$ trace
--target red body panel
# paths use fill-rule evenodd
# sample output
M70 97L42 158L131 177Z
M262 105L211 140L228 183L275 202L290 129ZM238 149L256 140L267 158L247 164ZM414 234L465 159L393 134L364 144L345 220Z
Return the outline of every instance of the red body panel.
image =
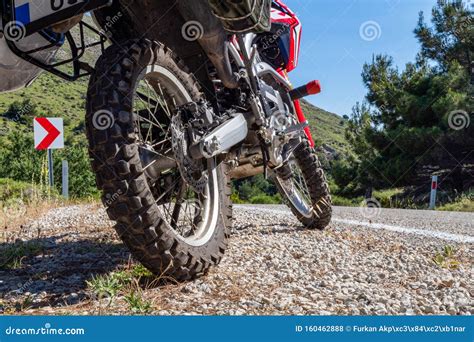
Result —
M288 73L293 70L297 67L299 54L300 50L300 39L302 31L302 27L301 23L296 14L291 11L281 0L275 0L274 2L281 7L283 11L273 8L272 9L271 18L272 16L272 22L278 23L282 23L287 24L290 28L290 49L289 62L285 69Z

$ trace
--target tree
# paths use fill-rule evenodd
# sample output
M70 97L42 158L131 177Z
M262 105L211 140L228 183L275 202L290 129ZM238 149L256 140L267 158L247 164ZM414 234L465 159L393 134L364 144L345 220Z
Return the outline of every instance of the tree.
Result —
M34 149L34 144L32 135L27 135L18 131L14 131L8 135L0 151L0 178L10 178L14 180L37 183L41 183L42 166L44 165L45 157L45 153L36 151Z
M407 64L402 71L398 70L390 56L376 55L371 62L364 65L362 79L368 90L365 103L354 107L353 114L346 131L347 138L355 148L356 158L349 158L337 165L335 179L339 186L347 185L347 168L353 168L353 190L374 186L381 188L403 186L415 184L420 176L427 177L422 171L428 167L433 167L437 171L444 170L454 189L462 190L464 186L463 180L468 177L464 164L474 163L474 122L470 125L474 97L473 86L470 82L470 65L473 51L472 16L459 0L449 4L439 0L433 11L432 28L425 23L422 12L415 33L421 43L421 49L415 62Z
M432 28L425 22L423 12L420 13L418 25L414 32L421 45L420 57L436 61L439 67L446 71L450 68L451 62L455 60L470 73L473 61L474 45L474 28L473 17L467 4L460 0L448 1L438 0L437 6L433 8L432 15Z

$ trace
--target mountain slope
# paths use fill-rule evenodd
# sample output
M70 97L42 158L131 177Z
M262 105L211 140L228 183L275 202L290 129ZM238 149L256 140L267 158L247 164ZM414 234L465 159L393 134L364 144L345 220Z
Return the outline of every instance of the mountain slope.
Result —
M345 138L345 122L343 118L333 113L324 110L313 105L306 101L302 101L302 108L311 126L312 135L318 146L322 145L328 149L333 149L340 153L347 153L351 151L351 147Z

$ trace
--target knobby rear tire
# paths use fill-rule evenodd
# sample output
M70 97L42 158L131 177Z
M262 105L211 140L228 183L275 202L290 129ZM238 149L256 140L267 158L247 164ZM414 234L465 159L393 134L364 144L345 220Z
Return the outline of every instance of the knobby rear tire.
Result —
M108 216L116 222L115 229L134 257L155 274L181 281L191 279L204 274L211 266L219 263L224 254L232 218L231 193L229 181L225 174L222 163L217 169L219 194L219 215L214 233L207 243L201 246L189 245L163 220L143 170L134 130L133 95L139 74L149 65L158 65L167 69L177 78L195 101L203 97L196 80L187 70L184 64L171 51L161 44L147 40L135 40L123 45L109 47L98 60L95 71L90 80L87 99L86 127L90 153L98 187L103 193L102 201L107 207ZM93 123L94 115L99 111L107 111L113 114L113 122L110 128L103 130L97 129Z

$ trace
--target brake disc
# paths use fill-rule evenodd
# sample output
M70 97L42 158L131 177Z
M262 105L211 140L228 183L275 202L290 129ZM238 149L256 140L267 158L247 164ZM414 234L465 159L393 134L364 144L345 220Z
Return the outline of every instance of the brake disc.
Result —
M190 185L198 194L204 194L205 189L209 179L208 173L202 161L193 159L189 152L189 143L185 128L179 113L173 116L171 121L172 147L181 175L188 185Z

